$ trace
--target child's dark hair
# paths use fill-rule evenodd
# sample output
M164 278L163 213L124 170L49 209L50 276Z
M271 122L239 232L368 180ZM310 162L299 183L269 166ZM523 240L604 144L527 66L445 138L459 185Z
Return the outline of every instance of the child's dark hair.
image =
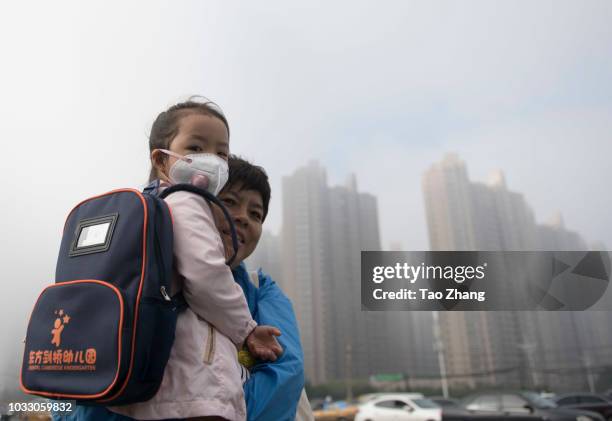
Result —
M198 96L191 96L188 100L174 105L158 115L151 128L149 139L149 147L150 153L156 149L169 149L171 140L177 135L180 119L190 113L197 113L217 118L221 120L227 128L228 136L230 132L229 125L225 116L219 107L213 102L204 97ZM158 176L155 166L152 165L149 177L149 183L159 177Z
M263 205L263 217L262 222L265 221L268 212L268 208L271 194L271 190L267 175L264 169L260 166L254 165L243 159L235 155L230 155L228 160L229 172L229 178L222 191L230 188L234 186L239 186L241 190L253 190L261 194Z

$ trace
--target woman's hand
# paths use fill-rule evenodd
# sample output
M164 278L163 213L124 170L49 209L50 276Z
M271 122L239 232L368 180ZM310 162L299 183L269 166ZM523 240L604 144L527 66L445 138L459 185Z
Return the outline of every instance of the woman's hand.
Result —
M257 359L264 360L274 361L282 354L283 350L275 337L282 335L278 328L271 326L256 326L246 339L246 344L251 354Z

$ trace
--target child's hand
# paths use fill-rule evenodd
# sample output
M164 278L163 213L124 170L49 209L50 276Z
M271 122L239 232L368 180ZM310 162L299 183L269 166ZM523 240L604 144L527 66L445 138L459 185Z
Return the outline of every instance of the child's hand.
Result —
M256 326L246 339L246 344L251 354L256 358L263 360L275 361L283 352L282 348L275 337L282 335L278 328L270 326Z

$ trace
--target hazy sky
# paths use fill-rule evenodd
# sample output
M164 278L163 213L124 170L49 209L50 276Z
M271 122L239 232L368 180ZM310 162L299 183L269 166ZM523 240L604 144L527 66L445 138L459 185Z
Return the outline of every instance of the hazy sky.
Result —
M509 188L523 193L541 222L560 209L568 227L581 233L588 241L600 240L612 248L612 229L609 161L612 151L612 1L454 1L302 2L289 8L286 2L128 2L3 2L0 6L0 122L3 186L1 261L4 275L0 329L16 332L1 341L0 362L19 352L27 317L42 285L52 282L57 250L65 215L78 200L118 187L142 185L148 174L147 134L154 117L167 106L192 94L203 94L217 101L227 114L232 130L231 149L268 169L274 192L268 226L277 232L281 223L280 179L315 158L327 168L331 184L342 183L350 172L356 172L360 190L378 196L383 246L398 242L408 251L428 248L420 180L423 170L452 150L467 162L471 179L483 181L492 169L504 169Z

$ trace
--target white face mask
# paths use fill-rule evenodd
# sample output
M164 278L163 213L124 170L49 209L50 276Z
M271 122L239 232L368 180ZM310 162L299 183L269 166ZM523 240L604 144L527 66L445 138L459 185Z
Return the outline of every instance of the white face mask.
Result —
M216 196L221 190L228 180L229 174L228 163L217 155L209 153L190 154L183 156L165 149L159 149L160 151L178 159L170 168L169 177L170 181L175 184L185 183L190 184L208 191Z

